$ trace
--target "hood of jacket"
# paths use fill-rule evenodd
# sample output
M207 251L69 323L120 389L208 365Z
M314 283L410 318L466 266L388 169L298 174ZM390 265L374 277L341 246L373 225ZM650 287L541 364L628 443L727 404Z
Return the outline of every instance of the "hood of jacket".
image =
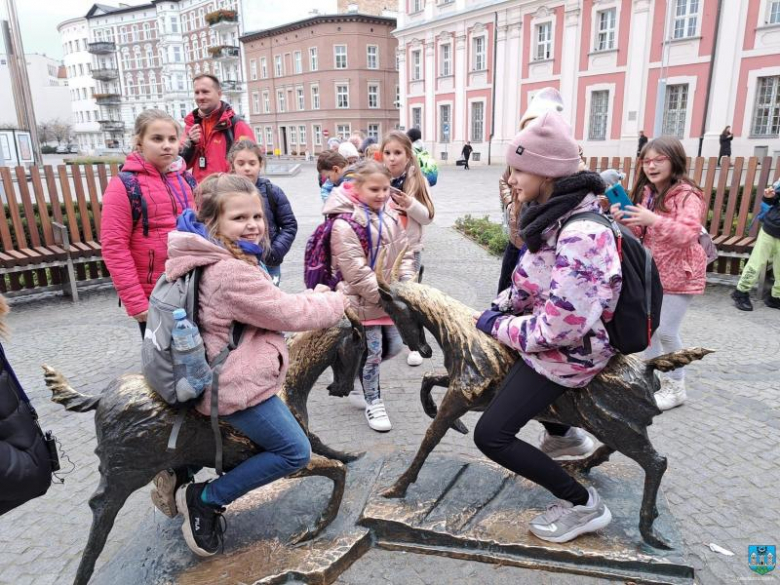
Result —
M152 164L146 160L144 156L138 152L134 151L129 154L122 166L121 170L124 171L160 177L167 174L178 175L183 174L186 169L186 165L182 164L184 160L179 157L174 158L166 171L162 173Z
M350 213L355 221L363 226L367 225L366 215L363 211L365 205L358 199L354 189L354 184L350 182L346 182L334 188L325 203L322 212L325 215L336 215L346 213ZM387 203L384 208L383 212L397 221L398 219L398 212Z
M165 273L169 280L174 280L189 272L196 267L207 266L223 260L236 259L231 253L222 247L196 234L178 231L173 231L168 234L168 258L165 265Z

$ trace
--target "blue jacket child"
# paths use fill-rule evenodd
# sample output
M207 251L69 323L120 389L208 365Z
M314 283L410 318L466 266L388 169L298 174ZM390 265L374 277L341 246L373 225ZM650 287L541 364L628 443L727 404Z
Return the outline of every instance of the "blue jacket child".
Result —
M264 177L259 177L256 182L256 186L262 197L267 220L271 246L266 259L266 265L271 275L277 283L280 275L280 266L285 256L289 251L296 237L298 225L290 203L283 190Z

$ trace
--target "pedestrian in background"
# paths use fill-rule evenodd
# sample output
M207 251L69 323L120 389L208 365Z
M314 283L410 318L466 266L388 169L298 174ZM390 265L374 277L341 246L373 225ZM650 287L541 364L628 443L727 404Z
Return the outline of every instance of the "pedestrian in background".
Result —
M639 135L637 153L637 157L639 156L642 150L647 143L648 142L648 138L645 134L643 130L639 130Z
M464 170L469 170L469 161L471 154L473 150L472 146L470 145L470 141L466 141L461 152L461 156L465 162L464 166Z
M720 142L718 160L720 165L720 160L725 156L730 157L732 153L731 146L732 141L734 137L730 130L731 126L726 126L721 134L719 138L719 144Z

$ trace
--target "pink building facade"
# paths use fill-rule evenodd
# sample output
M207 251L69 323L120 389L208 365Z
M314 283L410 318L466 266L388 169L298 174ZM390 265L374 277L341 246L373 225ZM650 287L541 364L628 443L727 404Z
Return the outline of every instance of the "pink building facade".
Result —
M244 49L249 99L249 119L258 140L268 151L277 151L282 154L316 154L325 148L329 137L347 138L353 132L360 131L379 140L383 134L398 127L399 122L398 95L399 91L396 58L397 40L391 35L397 21L392 18L351 13L331 15L319 15L279 27L245 35L240 39Z
M732 152L733 156L780 155L780 0L725 1L719 14L717 0L572 0L560 1L400 0L397 30L402 127L421 127L424 142L440 158L453 162L468 139L483 162L503 162L505 147L517 131L520 117L536 91L546 86L557 87L564 97L565 115L588 156L635 156L639 130L651 137L663 134L680 137L689 155L696 155L701 145L703 156L718 156L719 136L727 125L733 132Z

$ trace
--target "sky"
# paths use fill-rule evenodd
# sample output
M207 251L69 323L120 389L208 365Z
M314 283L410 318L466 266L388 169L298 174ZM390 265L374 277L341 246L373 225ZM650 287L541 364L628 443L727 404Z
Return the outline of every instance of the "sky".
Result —
M62 48L59 34L55 28L63 21L85 15L95 2L91 0L15 0L22 34L25 53L43 53L55 59L62 59ZM244 0L244 4L253 6L245 18L247 32L258 30L305 18L314 7L323 12L335 11L336 0ZM122 4L131 5L145 4L148 0L121 0ZM99 3L116 6L120 4L120 0L103 0ZM4 1L0 5L0 18L7 19Z

